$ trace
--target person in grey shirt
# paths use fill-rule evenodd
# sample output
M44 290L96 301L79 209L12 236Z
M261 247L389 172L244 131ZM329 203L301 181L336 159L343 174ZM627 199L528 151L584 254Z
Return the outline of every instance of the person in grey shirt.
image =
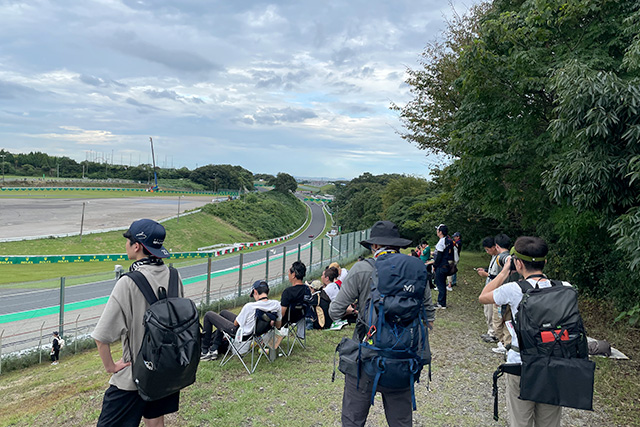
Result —
M347 315L358 313L355 303L362 307L370 295L371 279L375 267L366 261L359 261L351 269L335 299L331 303L329 309L330 317L335 320L340 319ZM345 375L345 385L342 406L342 427L361 426L365 424L370 406L370 398L373 385L371 379L363 374L359 380L349 375ZM377 389L382 395L386 418L388 423L391 427L412 425L412 400L410 388L402 389L389 389L378 385ZM359 243L370 250L375 258L385 253L399 252L399 248L405 248L412 244L410 240L401 238L397 226L389 221L378 221L373 225L370 238ZM432 302L430 286L426 286L425 290L424 303L429 328L432 328L435 317L435 308ZM366 333L366 322L359 314L353 338L361 342Z

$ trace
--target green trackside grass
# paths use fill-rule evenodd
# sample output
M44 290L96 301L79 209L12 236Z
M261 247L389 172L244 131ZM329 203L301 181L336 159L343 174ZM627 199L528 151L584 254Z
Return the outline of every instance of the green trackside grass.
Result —
M52 188L42 187L38 190L0 191L0 198L27 198L31 199L46 198L114 198L137 197L177 197L181 195L185 197L202 197L204 194L189 194L186 190L184 194L171 192L173 193L138 191L105 191L88 189L74 190L53 190ZM216 197L212 194L208 194L207 196Z
M341 331L310 331L307 337L307 350L295 348L290 358L279 357L272 365L262 360L255 373L250 376L235 359L223 368L218 361L201 362L196 383L182 391L180 412L166 416L168 426L244 425L289 426L339 426L343 384L343 376L338 371L335 382L331 382L334 349L342 336L351 336L353 329L349 326ZM435 328L430 338L433 355L433 379L430 393L425 388L426 374L416 388L418 411L414 413L415 426L452 426L505 425L506 411L501 407L501 422L492 422L491 374L500 362L500 357L490 352L491 345L479 341L479 335L486 331L482 314L482 306L476 301L484 282L471 268L488 265L486 254L463 252L458 275L459 285L448 296L449 310L437 310ZM93 349L80 354L66 357L55 368L48 363L0 375L0 426L53 425L82 426L95 425L109 376L103 370L97 351ZM639 426L640 386L638 379L638 332L623 325L612 325L603 320L598 309L581 305L590 335L608 339L631 357L631 361L619 361L597 358L595 407L606 414L606 423L595 423L590 425L623 426ZM367 425L376 426L386 425L380 402L377 398ZM112 346L117 358L119 344Z
M325 218L325 227L321 233L317 237L316 235L316 239L321 238L323 238L331 229L333 224L332 219L332 218L324 208L323 211Z
M71 278L65 285L88 283L84 276L93 275L89 280L103 280L113 278L115 264L122 264L126 271L131 262L117 262L37 264L23 265L2 265L3 273L0 277L0 287L37 289L59 287L59 277ZM238 229L218 218L204 212L180 217L179 223L176 218L163 223L170 237L165 244L166 248L174 252L194 251L198 248L213 244L254 241L255 237ZM97 254L115 254L124 253L124 239L120 230L111 232L85 235L81 244L78 236L59 238L54 238L15 242L0 243L0 253L6 255L46 255ZM176 267L206 262L202 257L175 262ZM246 249L244 253L260 250L265 250L279 243ZM308 211L305 227L310 222L311 217ZM304 228L292 237L300 236ZM222 257L234 256L237 254L229 254Z
M164 247L174 252L194 251L198 248L217 243L230 243L256 240L253 236L243 232L215 217L203 212L181 217L179 222L175 219L163 223L169 237ZM0 253L6 255L60 255L83 254L120 254L125 252L124 247L125 240L122 236L122 230L103 233L84 235L81 243L79 236L0 243ZM3 274L0 278L0 284L13 283L71 276L86 275L113 271L116 262L102 262L98 263L89 263L14 265L3 265Z

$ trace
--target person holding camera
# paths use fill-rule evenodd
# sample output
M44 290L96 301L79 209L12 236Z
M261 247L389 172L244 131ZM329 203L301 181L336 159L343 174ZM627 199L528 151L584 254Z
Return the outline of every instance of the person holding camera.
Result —
M454 259L454 245L453 241L448 235L448 228L445 224L441 224L435 228L439 240L435 247L436 251L434 259L432 262L435 275L435 283L438 290L438 296L436 308L441 309L447 309L447 303L446 299L447 295L447 276L449 275L450 263L453 263Z

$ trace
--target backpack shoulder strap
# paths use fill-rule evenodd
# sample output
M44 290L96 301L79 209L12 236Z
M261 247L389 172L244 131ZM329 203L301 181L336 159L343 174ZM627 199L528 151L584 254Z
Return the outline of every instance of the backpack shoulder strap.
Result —
M552 287L559 286L564 286L562 282L563 281L555 280L550 280L550 282Z
M533 289L533 286L526 280L520 280L516 282L520 287L521 290L524 295L528 290Z
M172 297L176 298L179 297L179 291L178 270L173 267L169 267L170 274L168 292L168 297Z
M147 302L151 305L158 301L158 299L155 294L144 274L139 271L135 271L124 274L133 280L145 298Z

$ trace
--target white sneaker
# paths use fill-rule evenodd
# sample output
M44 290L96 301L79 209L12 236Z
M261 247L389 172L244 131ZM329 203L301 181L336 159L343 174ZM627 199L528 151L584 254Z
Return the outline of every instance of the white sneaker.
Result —
M452 291L453 289L451 285L448 285L446 288L447 291Z
M507 350L501 342L498 342L498 343L497 347L493 348L492 349L493 352L499 354L505 354Z
M215 351L209 351L208 353L204 354L201 355L200 360L206 361L211 360L215 360L218 358L218 354L217 350L213 350Z

